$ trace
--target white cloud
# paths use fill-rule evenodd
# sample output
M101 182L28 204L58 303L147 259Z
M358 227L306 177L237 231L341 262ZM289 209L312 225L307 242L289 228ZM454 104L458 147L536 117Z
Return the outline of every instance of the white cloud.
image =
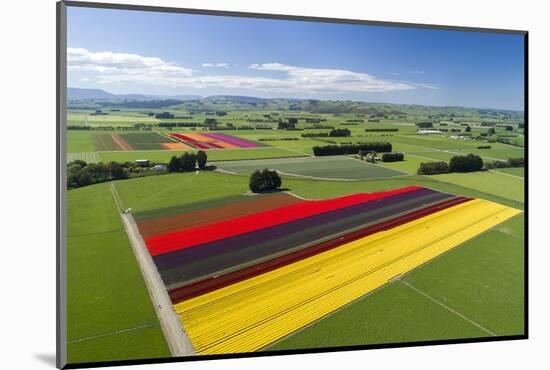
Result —
M354 72L346 70L332 69L310 68L291 66L278 63L268 63L264 64L253 64L248 68L261 71L275 71L284 72L287 76L282 80L297 89L315 92L384 92L417 89L420 85L410 82L381 79L366 73ZM421 87L427 87L430 85L424 85Z
M228 63L204 63L203 62L202 67L215 68L226 68L228 67Z
M152 86L164 86L174 88L215 88L256 90L268 93L305 94L385 92L409 90L420 88L435 88L427 84L378 78L370 74L337 69L311 68L292 66L279 63L251 64L248 69L255 75L201 75L189 68L182 67L175 63L165 61L156 57L147 57L134 54L110 52L94 52L80 48L68 48L68 70L89 72L84 78L90 78L103 84L130 83ZM226 68L228 63L203 63L204 68Z
M106 51L98 52L94 52L81 48L67 48L67 62L68 70L95 72L106 75L115 76L128 76L145 74L159 78L163 78L189 76L193 73L192 69L181 67L172 62L168 62L156 57L146 57L135 54L125 53L118 53Z

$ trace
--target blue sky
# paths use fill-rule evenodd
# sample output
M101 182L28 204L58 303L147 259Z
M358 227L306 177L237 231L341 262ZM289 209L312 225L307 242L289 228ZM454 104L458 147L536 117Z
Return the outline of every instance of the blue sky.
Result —
M135 93L165 95L194 94L203 96L225 94L276 97L314 98L433 105L450 105L523 110L524 89L523 70L523 36L514 35L372 26L241 18L68 7L68 83L69 87L98 88L115 93Z

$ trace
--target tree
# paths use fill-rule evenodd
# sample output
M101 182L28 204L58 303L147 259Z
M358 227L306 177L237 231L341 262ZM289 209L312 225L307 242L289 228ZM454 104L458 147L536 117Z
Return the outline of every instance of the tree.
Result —
M73 165L77 165L83 168L87 166L87 162L86 162L82 160L78 159L66 164L69 166Z
M168 171L171 172L175 172L181 170L181 167L180 160L178 157L174 156L172 156L168 164Z
M194 171L196 166L196 158L195 154L194 154L186 152L180 157L180 166L181 170L186 171Z
M417 127L422 128L431 128L433 127L433 123L431 122L420 122L416 123Z
M275 190L282 185L282 181L280 177L276 171L273 171L266 169L262 170L257 170L252 173L249 182L249 189L253 192L257 193L265 191Z
M490 127L488 131L488 135L491 136L495 134L496 132L494 127Z
M334 129L329 132L329 136L332 137L347 137L351 136L351 132L349 129L345 128L343 129Z
M444 173L448 173L449 171L449 166L447 162L441 161L437 161L439 162L431 162L421 163L419 168L418 170L418 174L423 175L428 175Z
M78 176L78 185L83 186L92 184L93 180L92 176L91 175L87 169L83 169Z
M468 124L465 129L465 132L471 132L471 128Z
M399 152L394 152L396 153L384 153L382 156L382 161L385 162L390 162L403 161L404 159L404 154Z
M206 152L202 151L198 151L196 158L199 169L204 170L206 166L207 160L207 156Z
M483 167L483 162L480 156L472 154L469 154L465 156L458 156L452 157L449 163L449 168L450 172L467 172L480 171Z
M216 126L218 123L216 119L214 118L206 118L204 121L204 125L209 126Z
M122 179L127 177L123 167L118 163L116 162L110 162L107 167L109 172L112 179Z

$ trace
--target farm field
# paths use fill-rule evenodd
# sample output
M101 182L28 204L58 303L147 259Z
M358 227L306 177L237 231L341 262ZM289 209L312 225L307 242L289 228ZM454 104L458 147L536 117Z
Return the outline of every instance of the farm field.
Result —
M390 279L411 269L455 246L459 243L515 214L514 210L503 208L493 204L472 201L406 224L342 246L276 270L174 305L198 353L233 353L254 351L306 325L386 283ZM438 243L432 244L434 230L421 237L418 232L437 218L434 229L442 233ZM448 216L454 216L454 212L465 212L458 223ZM502 219L493 219L495 214L502 214ZM444 222L452 225L444 226L437 222ZM464 210L473 206L471 213ZM392 243L388 243L386 238L392 238ZM372 254L380 248L375 258ZM462 230L457 236L455 230ZM411 244L412 234L416 235Z
M183 142L187 145L200 150L207 149L224 149L247 148L255 148L263 146L258 143L229 135L217 133L187 133L183 134L175 133L171 133L169 136Z
M482 192L494 194L506 198L518 201L523 202L524 198L523 190L524 182L522 179L509 176L495 171L490 172L474 173L460 173L433 175L433 178L439 181L447 182L478 190Z
M520 177L524 177L525 171L523 167L519 167L515 168L505 168L495 169L495 171L508 174L511 175Z
M450 138L456 134L417 135L418 124L441 112L436 108L398 107L404 113L377 118L362 113L340 112L314 112L274 110L227 110L226 115L213 114L232 105L213 102L211 111L193 111L194 102L186 102L173 109L125 109L94 117L94 109L71 112L69 124L88 126L92 129L68 130L68 162L80 158L88 163L148 161L167 164L171 157L204 149L208 156L209 170L141 177L112 181L124 209L129 208L183 326L198 354L212 354L482 337L523 334L523 275L524 169L520 167L426 176L416 175L421 162L446 161L459 154L479 154L484 161L525 157L523 148L500 142ZM69 190L69 215L70 301L69 350L72 362L86 362L92 352L96 359L146 358L171 356L107 183ZM395 152L404 152L405 161L368 163L352 155L313 157L313 146L388 141ZM282 191L253 196L248 190L249 174L261 168L276 169L282 177ZM470 123L472 136L488 132L480 113L466 113L457 120ZM495 133L523 143L522 133L514 124L513 135L497 125ZM277 122L295 116L298 122L294 130L277 129ZM212 129L198 125L212 117L229 130ZM350 129L350 137L330 137L330 127ZM180 118L156 119L150 113L169 112ZM446 120L445 129L463 130L465 125ZM157 126L160 122L187 125L180 127ZM152 125L153 129L140 129L141 125ZM488 144L490 149L476 148Z
M276 170L283 174L317 178L353 180L365 179L388 178L406 175L405 173L357 160L353 158L344 156L335 156L331 157L315 157L275 159L247 161L237 161L217 163L212 163L216 166L226 171L238 173L250 173L257 169L267 168Z
M392 330L387 331L375 327L359 336L347 334L348 341L338 342L338 336L332 340L324 340L325 337L316 334L319 329L315 329L320 325L325 325L324 322L330 323L333 317L339 317L340 313L352 308L356 305L363 307L365 301L371 302L368 307L384 304L374 300L379 296L385 297L389 294L394 299L404 299L403 297L413 296L411 306L405 315L405 318L412 314L416 319L410 324L416 327L425 328L424 331L420 330L410 335L411 338L418 339L426 338L433 334L432 338L473 337L488 336L487 332L465 321L447 310L432 302L408 287L396 288L393 286L403 284L400 280L392 283L383 289L374 291L374 293L367 295L343 309L338 311L324 319L318 321L313 325L299 331L285 339L276 342L273 346L269 346L264 349L269 350L274 350L283 348L307 348L310 342L309 346L314 347L336 345L346 345L351 343L355 340L358 343L399 342L410 338L400 330L398 334L397 326ZM292 192L310 198L324 199L344 194L348 194L361 190L369 189L369 191L377 190L395 188L408 182L413 183L422 181L428 181L432 184L446 190L451 189L457 193L472 196L476 194L485 195L474 190L451 184L439 182L423 176L411 176L402 178L383 180L350 182L350 183L335 181L313 181L305 179L296 179L288 178L284 179L285 183ZM161 178L176 177L183 179L191 179L188 181L200 181L200 183L196 183L197 188L208 191L202 187L207 187L211 184L219 183L224 178L233 178L232 185L238 188L240 181L243 186L246 182L246 177L238 175L228 175L210 172L197 175L170 175L153 178L147 178L131 180L118 183L117 186L125 204L132 205L132 201L128 200L128 195L132 193L138 193L144 190L143 186L147 183L152 183ZM185 197L180 190L186 187L184 186L166 190L159 195L160 199L166 199L165 206L175 208L168 214L177 214L177 208L180 207L180 212L186 204L196 212L204 207L209 208L214 208L218 204L224 204L223 198L218 197L217 200L209 200L208 196L204 196L202 202L207 202L202 205L195 200L194 194ZM512 224L517 226L522 225L521 221L524 217L520 215L515 217L510 221L504 223L479 237L470 240L466 242L459 248L448 253L415 271L419 271L429 266L443 263L464 246L472 244L479 245L478 239L482 238L483 242L479 248L486 248L485 245L492 245L497 241L502 232L491 232L494 230L505 230L509 233L515 234L515 228L510 228L508 225ZM507 256L509 263L513 265L512 273L522 266L521 259L517 259L513 253L523 253L521 248L513 239L510 243L517 248L504 250L500 251L505 254L512 253L512 256ZM418 318L426 317L428 319L433 316L418 312L420 311L432 313L443 320L446 320L452 317L445 325L429 331L430 325ZM144 203L143 206L138 208L142 211L135 211L136 219L139 219L141 214L151 213L149 219L159 217L162 219L162 210L157 211L154 207L153 203L148 204ZM516 201L510 200L496 196L487 196L502 203L522 208L522 204ZM468 263L468 256L463 258L455 259L448 263L455 269ZM521 332L522 327L516 323L510 322L506 332L514 334ZM509 293L508 299L519 302L522 291L517 289ZM248 198L235 189L233 192L226 193L226 196L235 197ZM443 273L440 268L437 273L447 276L446 279L452 279L457 277L452 274ZM485 258L479 262L485 268L485 264L489 262L490 258ZM495 298L496 303L502 296L500 295L508 293L501 291ZM470 252L476 254L482 253L476 249L471 249ZM124 185L134 183L131 191ZM178 283L172 284L173 291L176 292ZM163 185L159 184L158 189L164 189ZM169 200L171 196L176 196L177 199ZM513 275L516 279L518 275L514 272ZM514 284L518 285L520 282L516 280ZM154 191L150 186L149 184L149 191ZM353 315L347 319L353 320ZM198 288L203 289L205 286L199 286ZM383 302L387 302L387 298L384 298ZM190 219L183 216L182 219ZM415 310L417 303L419 308ZM522 306L516 306L516 310ZM166 183L170 182L165 178ZM319 194L324 194L324 196L319 196ZM518 224L516 220L521 220ZM521 239L521 234L517 236ZM293 347L294 342L297 347ZM481 266L475 267L481 269ZM386 290L390 293L384 293ZM511 315L516 313L510 312ZM474 269L476 273L479 271ZM316 340L310 338L317 338Z
M167 357L169 353L146 287L135 259L111 195L108 184L98 184L68 192L68 242L67 253L68 277L68 352L70 362L109 361L136 358Z
M296 157L300 157L305 155L300 153L282 148L277 148L267 147L265 148L236 149L212 150L208 152L208 161L215 161L238 160L249 159L279 158ZM103 162L116 161L120 162L133 161L140 159L148 159L153 162L168 163L172 156L181 156L185 151L167 151L128 151L106 152L100 152L99 155Z

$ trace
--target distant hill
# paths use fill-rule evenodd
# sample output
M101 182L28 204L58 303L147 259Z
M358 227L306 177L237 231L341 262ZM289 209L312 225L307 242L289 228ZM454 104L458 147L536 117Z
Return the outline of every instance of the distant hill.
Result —
M113 99L118 97L114 94L112 94L100 89L87 89L75 88L67 87L67 95L68 99L73 100L80 100L103 99Z
M156 109L161 109L179 110L189 112L244 111L286 111L291 114L295 112L331 114L353 114L373 119L389 117L423 116L427 119L466 120L472 117L480 117L487 120L496 119L507 119L522 121L524 117L523 112L498 109L483 109L479 108L428 106L409 104L378 103L346 100L328 100L285 98L266 98L232 95L215 95L204 98L196 95L159 96L135 94L114 94L98 89L90 89L68 88L69 108L74 109L100 109L104 107Z
M203 98L198 95L186 95L166 96L154 95L132 94L115 94L99 89L93 89L79 88L67 87L67 96L69 100L76 101L103 100L115 99L122 100L153 100L166 99L189 100L195 100Z

